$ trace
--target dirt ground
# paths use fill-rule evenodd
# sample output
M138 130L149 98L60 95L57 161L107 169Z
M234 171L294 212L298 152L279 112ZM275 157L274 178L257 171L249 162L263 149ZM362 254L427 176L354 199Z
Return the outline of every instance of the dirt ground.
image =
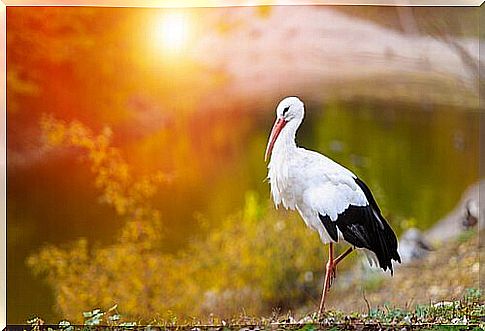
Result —
M421 260L403 265L397 265L393 278L387 274L367 268L357 267L350 271L352 277L350 282L340 282L345 284L337 284L331 290L327 306L331 309L336 309L344 311L356 311L365 312L372 308L382 307L386 304L390 307L411 308L418 304L422 304L456 300L462 298L467 289L474 288L474 289L483 288L484 282L484 277L480 277L480 256L483 256L485 244L479 240L485 234L485 230L478 234L478 230L464 232L456 238L442 244Z

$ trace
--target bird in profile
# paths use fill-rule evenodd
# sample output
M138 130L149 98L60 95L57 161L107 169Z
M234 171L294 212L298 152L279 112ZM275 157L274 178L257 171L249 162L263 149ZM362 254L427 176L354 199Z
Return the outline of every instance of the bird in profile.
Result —
M265 161L270 160L268 167L268 178L271 188L271 194L277 208L281 203L284 208L298 211L307 226L318 233L322 242L329 245L329 256L326 269L321 301L318 313L323 313L327 294L336 276L336 265L355 249L360 249L367 255L369 262L378 264L384 271L389 270L393 273L392 260L401 262L396 235L382 214L368 186L352 172L324 155L296 146L295 135L304 117L304 104L298 97L287 97L278 104L276 111L276 119L270 135L265 154ZM341 255L334 259L334 244L340 241L348 243L350 247Z

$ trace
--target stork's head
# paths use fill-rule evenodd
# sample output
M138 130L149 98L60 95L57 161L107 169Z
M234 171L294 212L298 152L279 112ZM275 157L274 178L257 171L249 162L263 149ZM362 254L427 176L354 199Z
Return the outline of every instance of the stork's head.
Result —
M295 97L287 97L278 104L276 111L276 120L272 129L269 139L265 154L265 162L271 154L272 150L277 139L284 127L291 126L295 132L299 125L303 119L304 115L304 104L299 98Z

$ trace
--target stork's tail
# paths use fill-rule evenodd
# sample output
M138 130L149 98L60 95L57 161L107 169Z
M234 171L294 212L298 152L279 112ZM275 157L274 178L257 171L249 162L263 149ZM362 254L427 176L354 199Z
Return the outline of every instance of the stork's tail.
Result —
M379 214L375 216L380 218L380 221L377 225L375 230L376 240L373 241L373 245L369 249L376 254L380 267L385 271L389 269L393 275L393 271L392 260L400 263L401 259L397 249L398 245L397 237L385 219ZM381 223L384 227L379 227Z
M401 259L398 250L398 241L396 236L389 224L383 216L370 190L363 181L358 178L354 179L364 193L370 205L365 207L364 213L368 214L364 217L371 222L366 222L366 226L369 239L368 246L367 248L376 254L380 266L385 272L388 268L393 273L392 259L393 260L400 263Z

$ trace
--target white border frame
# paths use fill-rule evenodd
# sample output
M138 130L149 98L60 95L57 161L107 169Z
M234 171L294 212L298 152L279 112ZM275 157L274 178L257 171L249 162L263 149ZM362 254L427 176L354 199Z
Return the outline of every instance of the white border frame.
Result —
M6 329L7 315L7 300L6 253L7 249L6 186L7 150L6 141L7 137L6 132L6 75L7 71L6 62L6 11L8 6L84 6L107 7L222 7L249 6L274 5L363 5L394 6L465 6L478 7L482 5L485 0L375 0L371 1L359 0L316 0L312 1L302 0L263 0L259 1L249 0L144 0L141 4L140 0L74 0L70 2L66 0L0 0L0 72L2 76L0 87L0 106L3 111L0 136L0 166L2 170L0 176L1 187L0 192L2 199L0 208L3 212L0 222L0 242L4 242L0 246L0 330Z
M7 6L86 6L109 7L176 7L223 7L246 6L277 5L353 5L386 6L480 6L485 0L374 0L370 1L362 0L268 0L180 0L105 0L72 0L72 2L68 0L0 0Z

